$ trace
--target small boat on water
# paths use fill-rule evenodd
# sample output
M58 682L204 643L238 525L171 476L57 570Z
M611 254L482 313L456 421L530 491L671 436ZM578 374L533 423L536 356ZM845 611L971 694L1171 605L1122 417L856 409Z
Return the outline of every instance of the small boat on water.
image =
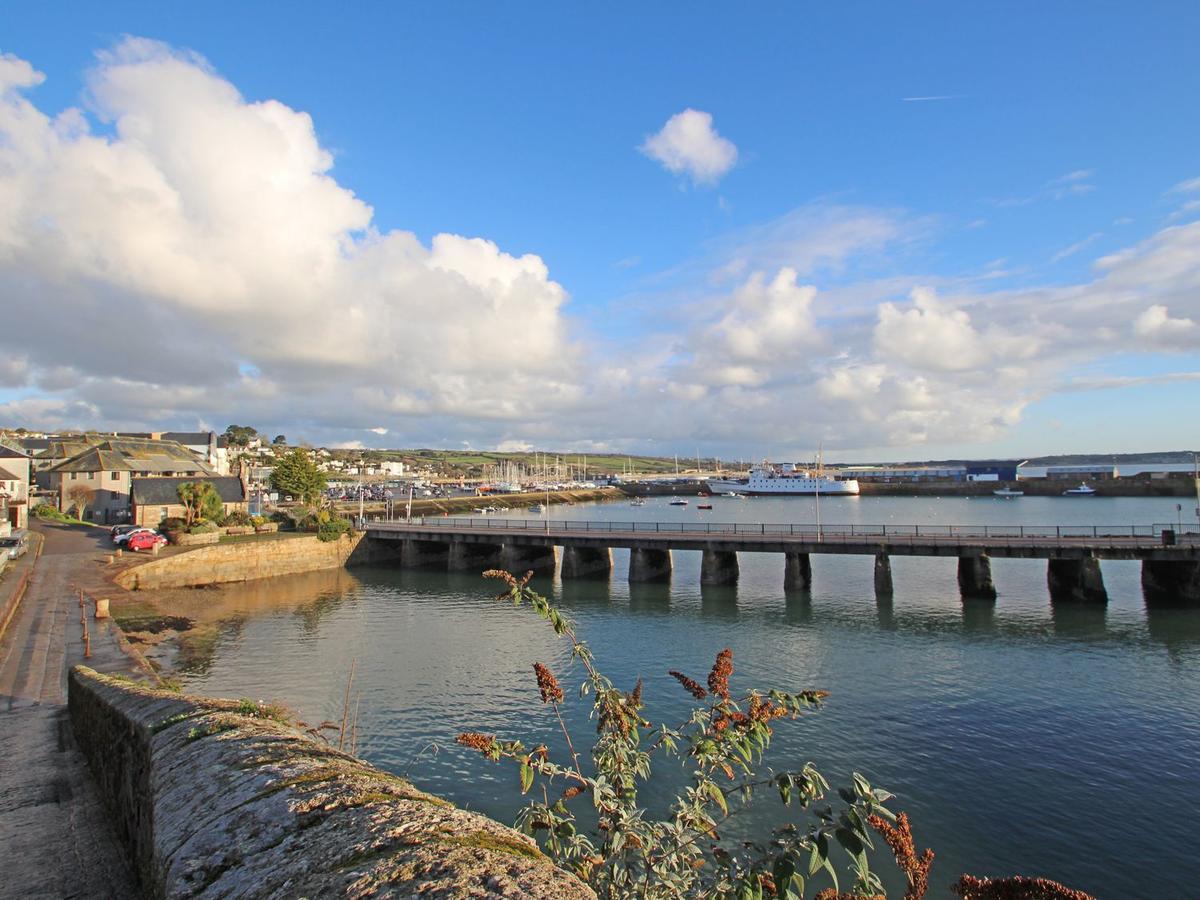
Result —
M689 501L683 498L677 497L669 501L669 505L674 506L688 506Z
M489 514L498 512L500 508L493 506L484 506L486 507L475 508L474 512L481 514Z
M697 509L700 510L712 510L714 505L710 504L698 504Z
M645 499L641 497L637 497L630 502L630 506L641 507L646 505Z
M539 514L543 512L543 507L541 503L535 504L529 507L529 512Z
M1003 499L1011 499L1024 496L1024 492L1007 488L1002 488L993 491L993 496Z
M1067 489L1063 492L1063 496L1095 496L1096 490L1085 483L1081 483L1079 487Z

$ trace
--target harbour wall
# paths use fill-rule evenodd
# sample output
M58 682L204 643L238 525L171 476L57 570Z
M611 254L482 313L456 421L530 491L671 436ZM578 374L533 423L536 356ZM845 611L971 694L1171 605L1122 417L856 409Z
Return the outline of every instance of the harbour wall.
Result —
M1080 480L1060 479L1035 479L1003 482L963 482L959 481L921 482L859 482L861 496L992 496L993 491L1006 487L1023 492L1028 496L1061 496L1063 492L1080 484ZM1156 478L1137 476L1128 478L1087 480L1087 484L1095 489L1096 496L1121 497L1164 496L1195 497L1194 481L1189 477Z
M531 839L485 817L462 810L364 762L304 735L278 711L246 701L201 699L144 687L76 666L69 675L68 703L71 725L147 897L392 896L471 896L593 898L591 890L546 858Z
M246 581L381 561L395 556L397 551L364 539L364 533L341 535L337 540L324 542L314 535L267 538L206 546L159 558L124 570L113 579L117 584L129 590L149 590Z

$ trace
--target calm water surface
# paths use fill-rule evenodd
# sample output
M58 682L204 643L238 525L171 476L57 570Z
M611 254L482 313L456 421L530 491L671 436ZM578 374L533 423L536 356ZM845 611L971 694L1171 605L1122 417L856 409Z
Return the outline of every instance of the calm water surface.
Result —
M792 768L812 759L835 786L856 770L899 795L893 806L910 812L920 845L936 849L931 896L950 896L946 887L959 873L1046 875L1103 897L1188 897L1200 879L1190 820L1200 802L1200 611L1147 609L1141 596L1137 563L1103 562L1110 601L1106 608L1050 605L1043 561L994 560L998 602L965 604L958 597L954 559L893 558L895 597L888 603L875 602L870 557L814 557L812 592L784 596L780 556L743 553L737 588L701 588L698 552L679 552L670 586L628 585L626 552L617 550L611 583L543 581L537 586L570 610L603 667L622 686L644 677L649 718L676 724L690 700L665 673L677 667L702 681L717 652L728 645L735 653L735 687L825 688L833 693L825 710L778 728L769 764ZM350 659L357 658L363 756L465 806L511 822L521 803L514 770L485 762L452 743L461 730L483 730L561 749L552 718L539 702L530 663L545 661L567 686L583 679L564 646L533 615L490 600L496 588L475 575L369 568L327 577L287 579L222 591L224 615L217 641L183 657L186 686L197 693L282 699L309 721L339 718ZM826 498L820 507L823 522L868 524L1146 524L1176 521L1175 499L1029 498L1006 502L987 498ZM554 508L553 518L666 521L813 522L811 499L715 499L713 511L671 507L654 497L643 509L614 504ZM779 804L766 796L750 825L765 828L783 820ZM590 734L585 705L567 700L579 734ZM666 793L644 797L652 805L666 803ZM886 874L895 868L880 856L878 866Z

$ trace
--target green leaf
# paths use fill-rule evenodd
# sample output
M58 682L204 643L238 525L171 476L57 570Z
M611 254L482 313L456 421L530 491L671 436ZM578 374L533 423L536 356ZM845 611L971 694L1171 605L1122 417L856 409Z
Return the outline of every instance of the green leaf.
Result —
M532 767L526 762L522 762L520 769L521 793L527 793L532 785L534 778L534 772Z
M728 816L728 807L723 793L717 785L712 782L706 782L704 786L706 792L721 808L724 814Z

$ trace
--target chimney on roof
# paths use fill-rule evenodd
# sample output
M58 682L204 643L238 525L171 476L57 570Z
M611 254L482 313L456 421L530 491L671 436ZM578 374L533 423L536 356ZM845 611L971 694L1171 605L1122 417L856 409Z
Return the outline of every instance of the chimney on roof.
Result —
M150 432L150 439L154 441L161 441L163 438L163 432Z

